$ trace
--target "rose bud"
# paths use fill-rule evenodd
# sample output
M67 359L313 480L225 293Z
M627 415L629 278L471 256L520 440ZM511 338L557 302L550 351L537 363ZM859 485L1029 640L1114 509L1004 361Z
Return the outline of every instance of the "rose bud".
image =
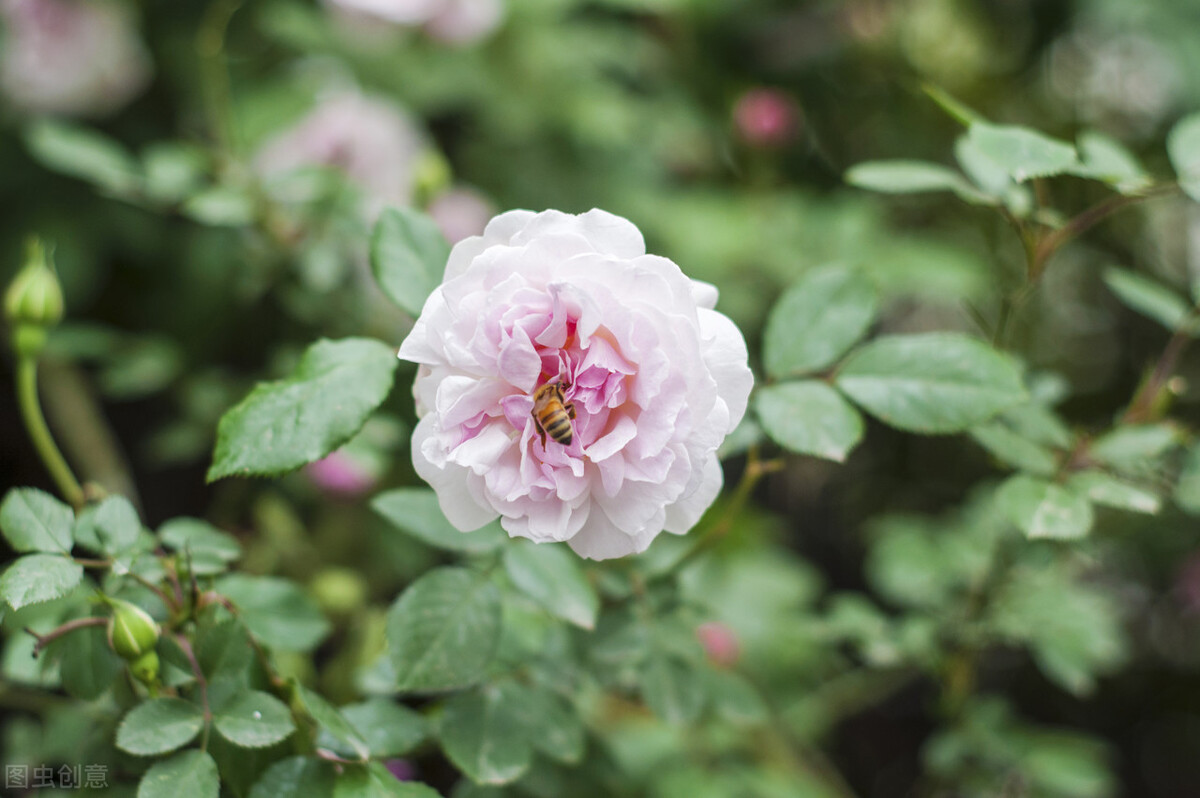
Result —
M62 290L45 248L39 240L33 238L27 245L25 264L11 282L4 298L5 317L13 330L13 346L18 355L31 357L39 353L44 343L48 330L58 324L63 315L64 305Z
M770 89L760 88L748 91L741 95L734 106L733 117L736 130L742 141L753 147L772 148L785 145L793 140L799 128L799 113L793 101L783 93Z
M148 653L152 653L160 635L158 625L150 615L140 607L130 602L114 598L105 598L113 611L107 626L108 641L113 651L128 661L138 661Z

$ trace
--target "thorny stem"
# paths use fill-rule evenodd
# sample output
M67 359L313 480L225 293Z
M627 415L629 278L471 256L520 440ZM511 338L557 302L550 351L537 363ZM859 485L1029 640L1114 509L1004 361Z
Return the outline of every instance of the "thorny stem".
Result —
M1121 419L1122 423L1138 423L1151 420L1153 407L1162 390L1171 377L1179 359L1191 340L1191 330L1200 315L1200 308L1193 308L1191 314L1182 322L1169 341L1149 377L1140 386Z
M33 651L34 657L38 656L44 648L58 638L80 629L108 624L108 619L103 617L86 617L67 622L45 634L39 634L29 627L24 627L24 631L34 637L36 641Z
M1026 283L1016 291L1002 297L998 320L991 337L993 345L999 347L1004 345L1009 323L1020 307L1028 298L1047 268L1049 259L1065 244L1088 230L1114 213L1131 205L1147 200L1176 193L1181 189L1175 184L1155 186L1136 195L1121 195L1107 199L1078 214L1061 227L1040 238L1022 221L1006 211L1002 214L1020 239L1026 260Z
M43 415L38 397L37 382L37 361L34 357L24 356L18 359L16 373L18 401L26 428L35 448L63 497L78 510L85 502L84 492L55 442Z
M185 634L177 633L174 637L188 659L200 690L204 721L204 727L201 742L201 750L206 752L209 739L213 716L208 696L208 685L191 645Z
M1028 264L1028 275L1030 282L1036 282L1044 272L1048 260L1062 245L1081 234L1121 209L1146 200L1175 193L1180 190L1176 183L1149 189L1137 195L1117 195L1097 204L1077 215L1060 228L1042 238L1033 249Z

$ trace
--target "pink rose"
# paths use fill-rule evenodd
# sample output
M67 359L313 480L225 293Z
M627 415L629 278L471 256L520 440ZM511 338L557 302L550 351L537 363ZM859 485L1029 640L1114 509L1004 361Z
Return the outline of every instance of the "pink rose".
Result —
M482 236L465 239L452 249L441 286L432 293L399 355L421 365L413 388L421 418L413 434L412 455L416 471L434 487L446 517L460 530L473 530L499 517L508 534L538 541L565 541L584 558L605 559L643 551L660 532L687 533L715 498L723 481L715 449L743 416L753 380L742 335L728 318L712 309L718 296L713 286L688 279L670 259L646 254L642 236L632 222L596 209L576 217L558 212L509 211L491 220ZM546 436L533 416L535 390L553 381L561 383L563 402L574 409L569 445Z
M349 92L327 97L303 118L266 142L255 159L256 171L265 176L279 175L304 166L325 166L338 169L362 189L367 206L366 215L372 220L385 205L411 205L419 162L427 148L425 136L418 124L398 106L389 101Z
M0 0L0 17L3 23L3 39L0 45L0 88L14 106L33 112L69 115L98 115L125 105L145 87L151 76L150 59L133 26L128 10L120 4L98 0Z

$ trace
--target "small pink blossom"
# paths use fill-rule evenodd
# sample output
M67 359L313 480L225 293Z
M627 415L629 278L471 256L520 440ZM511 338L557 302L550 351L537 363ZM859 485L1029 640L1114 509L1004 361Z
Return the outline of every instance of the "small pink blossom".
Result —
M772 89L761 88L748 91L741 95L735 105L733 112L734 123L739 136L747 144L757 147L777 147L785 145L794 139L799 127L799 114L793 101L781 92Z
M724 623L714 621L700 624L696 629L696 634L710 661L719 666L730 667L736 663L740 655L740 646L736 633Z
M476 190L465 187L455 187L443 192L433 199L427 210L449 243L454 244L466 238L482 234L488 222L496 211L491 202Z
M266 142L255 159L255 168L264 176L276 176L304 166L328 166L339 170L363 190L367 216L373 219L385 205L411 205L419 162L428 147L420 126L401 108L388 100L347 92L325 98L307 115Z
M346 497L355 497L369 492L377 482L375 475L343 450L336 450L322 459L307 465L303 471L316 486L329 493Z
M504 0L325 0L341 14L352 29L363 27L363 19L381 20L395 25L421 28L431 37L448 43L463 45L475 42L485 37L498 27L504 15Z
M400 357L420 364L414 390L420 420L413 434L412 454L416 472L434 487L446 517L461 531L476 529L499 516L507 533L540 542L565 541L584 558L605 559L640 552L661 532L686 533L716 497L723 480L715 449L744 415L752 382L743 335L727 317L713 310L718 294L713 286L688 279L672 260L647 254L642 236L632 222L595 209L578 217L557 212L510 211L491 220L482 236L465 239L452 249L441 286L429 297L416 324L400 348ZM562 382L564 401L574 406L573 435L568 446L548 437L544 445L533 412L536 388L554 381Z
M151 76L150 58L135 30L126 8L118 3L101 0L0 0L0 18L3 22L3 36L0 45L0 88L13 105L30 112L85 116L103 114L125 105L145 88Z

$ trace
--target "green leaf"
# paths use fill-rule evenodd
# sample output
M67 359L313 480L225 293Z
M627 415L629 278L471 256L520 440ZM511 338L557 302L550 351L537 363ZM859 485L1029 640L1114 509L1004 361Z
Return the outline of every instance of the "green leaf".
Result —
M184 214L194 220L205 225L238 227L252 224L257 214L256 199L245 186L219 185L204 189L190 196L184 203L181 209Z
M1035 400L1004 411L999 417L1019 435L1047 447L1063 450L1071 449L1075 436L1053 409Z
M143 152L142 161L145 174L145 187L147 195L159 202L174 203L182 200L194 191L207 170L207 161L204 151L199 147L178 142L158 142L148 146Z
M84 180L112 194L125 196L136 193L141 183L138 163L118 142L93 130L44 119L32 125L25 131L25 142L34 158L51 170Z
M1124 304L1136 311L1158 322L1171 331L1181 329L1191 316L1191 305L1181 296L1174 291L1156 282L1138 274L1114 267L1110 267L1105 271L1104 278L1105 282Z
M258 385L246 398L222 417L219 425L214 460L207 477L210 482L231 475L277 475L322 458L352 438L391 391L394 370L399 362L393 350L377 340L350 337L340 341L320 340L306 351L292 375L288 379Z
M1187 452L1174 492L1174 498L1177 505L1186 512L1192 515L1200 515L1200 445L1193 445Z
M0 577L0 598L15 610L29 605L52 600L65 596L81 582L83 577L83 567L65 557L48 554L32 554L21 557L12 563Z
M1156 470L1162 457L1181 443L1180 432L1171 424L1162 423L1158 424L1123 425L1096 439L1088 449L1088 455L1094 460L1135 476Z
M947 167L934 163L906 160L869 161L858 164L847 171L844 178L849 184L878 192L896 194L947 191L957 194L961 199L974 204L995 204L995 199L980 191L969 183L961 174Z
M382 763L372 762L366 765L348 766L338 778L333 793L333 798L440 798L439 793L423 783L398 780Z
M1159 496L1145 489L1132 485L1101 471L1092 470L1077 473L1071 476L1067 483L1068 488L1081 495L1085 496L1093 503L1146 514L1156 514L1160 509L1161 501Z
M819 370L832 364L863 336L875 317L878 303L877 293L871 282L859 271L835 263L808 271L786 291L770 312L764 334L764 363L769 375L780 379Z
M279 577L259 577L242 574L233 574L219 580L214 589L234 601L248 630L264 644L275 649L291 651L307 651L319 644L329 634L330 626L313 600L295 583Z
M199 519L184 517L167 520L158 530L158 536L165 546L187 556L193 574L208 575L223 572L229 563L237 560L241 555L241 544L232 536Z
M104 551L111 554L116 554L127 550L136 544L143 528L137 512L129 500L122 496L108 496L96 508L94 518L95 532L104 547Z
M548 757L564 764L578 764L584 756L586 744L583 722L578 712L559 696L547 689L519 684L512 684L518 714L525 728L524 734L534 748Z
M1124 658L1127 646L1116 604L1110 588L1074 582L1066 570L1057 567L1038 571L1016 570L1003 590L993 600L990 623L1000 634L1015 642L1024 642L1030 647L1039 667L1047 677L1075 695L1086 694L1094 688L1096 675L1114 672Z
M208 753L193 749L179 753L167 760L156 763L143 776L138 788L137 798L218 798L220 791L220 782L216 763Z
M9 491L0 507L0 529L11 546L17 553L36 552L55 552L68 553L73 546L72 529L74 518L71 508L45 492L31 488L16 488Z
M70 695L83 700L94 700L106 691L122 669L123 663L108 645L105 630L101 627L91 627L76 631L62 639L66 644L62 646L62 657L59 668L63 687Z
M426 720L420 713L386 698L374 698L358 704L348 705L341 708L341 714L359 733L368 746L371 756L382 758L402 755L414 749L424 741L429 732Z
M672 725L685 725L691 723L699 716L704 704L704 691L699 676L690 665L665 652L656 649L644 663L640 679L643 697L647 705L659 718Z
M769 721L772 712L758 689L745 677L735 671L713 668L707 668L700 673L704 692L712 703L714 711L723 719L739 726L748 727L760 726Z
M517 587L553 615L586 629L594 628L599 606L599 598L580 565L579 558L569 553L560 544L515 542L504 550L504 564L507 573Z
M1057 468L1057 461L1052 451L1024 437L1000 422L991 422L971 428L969 433L974 440L1001 462L1013 468L1041 476L1051 476Z
M296 729L289 708L275 697L262 691L248 691L221 708L214 718L214 724L218 732L228 741L244 748L262 748L273 744L287 737Z
M955 156L961 168L987 195L1003 199L1012 192L1023 188L1015 185L1007 172L982 152L968 134L963 134L955 140Z
M249 798L332 798L337 772L333 763L312 757L294 756L273 763L261 776L249 793Z
M499 640L501 613L499 589L484 576L459 568L442 567L427 572L404 592L389 610L387 635L390 657L398 678L397 688L403 691L433 691L454 689L472 685L481 679L493 657Z
M1094 521L1091 506L1085 497L1068 488L1045 480L1019 474L1006 481L996 494L999 506L1006 516L1030 538L1075 539L1085 537L1089 532Z
M447 756L468 778L479 784L504 784L514 781L528 769L532 760L532 747L525 733L525 725L521 715L520 693L507 683L456 695L446 702L439 729L442 747Z
M769 386L758 390L755 400L755 410L762 426L772 440L790 451L842 462L862 437L864 429L861 416L841 395L824 383L816 381L798 381Z
M1111 185L1122 194L1134 194L1150 185L1152 181L1132 153L1116 140L1096 131L1086 131L1078 137L1078 146L1083 165L1078 174L1102 181Z
M235 619L228 619L218 623L207 623L199 625L194 642L195 655L202 672L210 682L220 679L242 679L253 657L249 636L246 628L243 623Z
M1170 160L1178 178L1180 186L1193 200L1200 201L1200 111L1183 118L1172 128L1167 139L1167 149Z
M855 402L880 419L899 428L918 433L933 434L961 431L1027 399L1018 368L1011 358L976 340L952 333L931 333L917 335L884 337L868 343L850 356L836 375L835 385Z
M442 281L449 252L448 245L438 228L428 216L409 208L388 208L381 213L371 236L370 257L372 271L383 293L399 307L415 317L419 315L426 299Z
M1049 137L1030 129L1017 126L1003 126L977 121L971 125L968 135L971 142L979 152L1005 171L1015 182L1020 183L1032 178L1046 177L1066 173L1079 165L1075 149L1071 144Z
M300 699L304 709L322 730L332 736L335 740L348 746L359 759L366 760L370 755L370 750L367 742L359 732L339 710L317 693L297 684L295 690Z
M436 494L428 488L400 488L377 495L370 503L373 510L391 523L425 543L441 549L471 553L479 553L493 550L504 543L507 537L498 524L490 524L478 530L464 533L455 528L445 517L438 503Z
M118 728L116 738L117 747L129 753L140 756L150 756L162 754L175 750L188 743L198 735L204 726L204 712L199 706L179 698L165 697L145 701L135 707L127 713Z

